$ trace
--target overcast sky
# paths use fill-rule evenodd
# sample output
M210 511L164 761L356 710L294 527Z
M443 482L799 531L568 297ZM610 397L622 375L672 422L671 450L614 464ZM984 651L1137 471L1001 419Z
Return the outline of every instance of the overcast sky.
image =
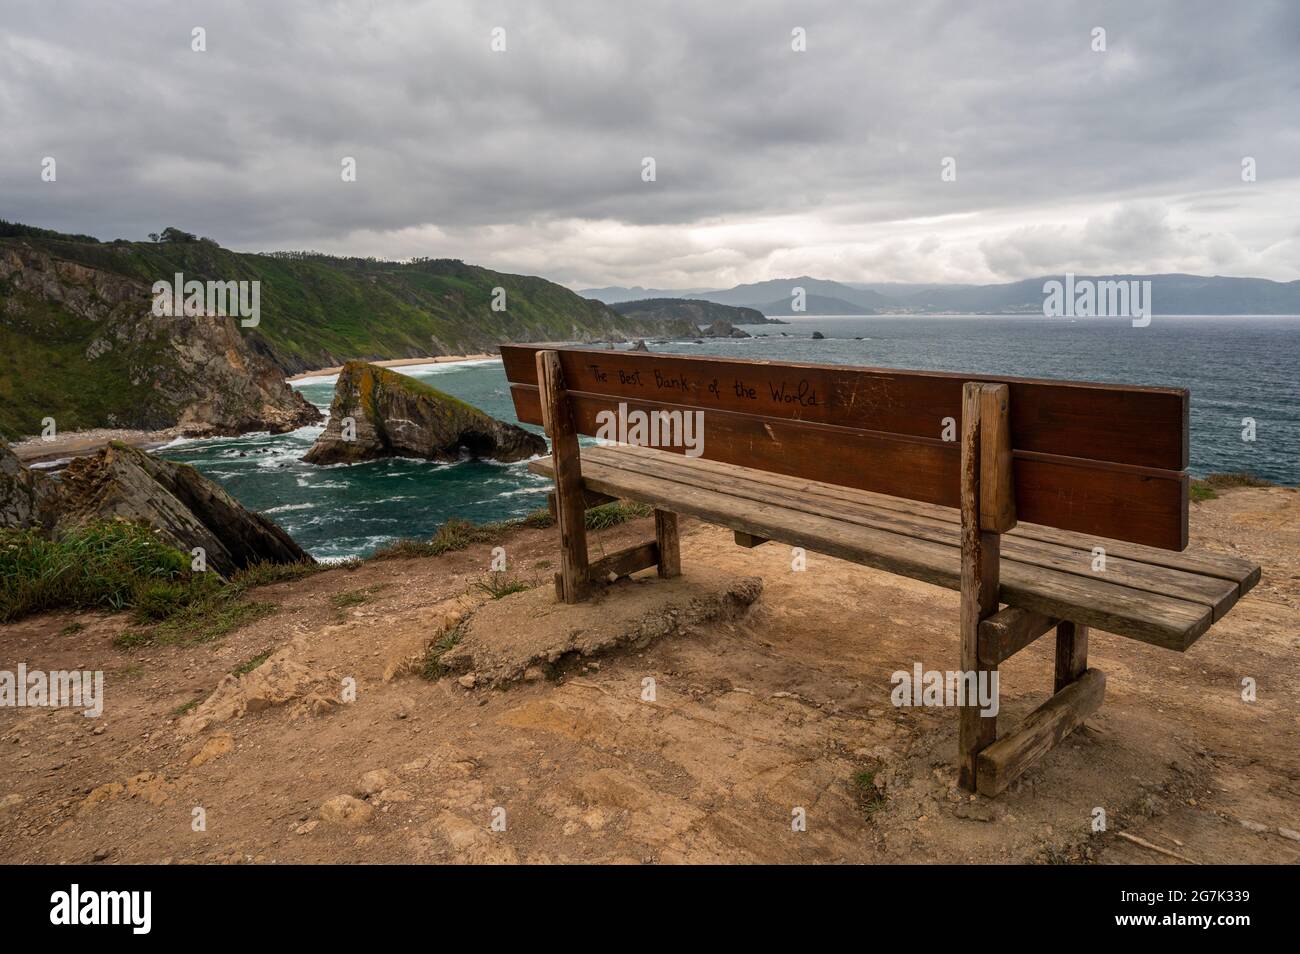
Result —
M383 257L444 256L583 286L726 287L740 282L803 275L851 281L1004 281L1063 271L1187 272L1300 279L1300 2L1246 2L795 2L510 2L79 0L4 0L0 10L0 218L110 238L140 238L171 224L242 250L301 248ZM357 182L341 181L341 160L356 157ZM1258 181L1242 182L1242 157L1255 158ZM45 156L56 158L57 181L40 179ZM206 30L206 52L192 51L193 28ZM940 179L944 157L955 159L956 181ZM654 157L656 182L642 181L644 157ZM791 49L794 29L806 31L806 52ZM505 52L492 50L493 28L504 29ZM1105 28L1105 52L1093 51L1095 27Z

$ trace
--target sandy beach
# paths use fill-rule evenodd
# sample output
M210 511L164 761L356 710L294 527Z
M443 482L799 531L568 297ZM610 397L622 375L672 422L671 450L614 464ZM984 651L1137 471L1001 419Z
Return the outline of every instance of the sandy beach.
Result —
M180 427L154 431L125 429L95 429L62 433L49 439L33 437L11 444L10 448L21 461L29 465L54 462L95 453L111 441L121 441L129 445L151 450L165 445L183 436Z
M452 363L482 360L500 360L500 354L481 353L481 354L439 356L371 361L370 363L381 367L394 368L433 364ZM293 382L311 378L338 374L342 370L342 366L336 366L301 373L288 377L288 381Z

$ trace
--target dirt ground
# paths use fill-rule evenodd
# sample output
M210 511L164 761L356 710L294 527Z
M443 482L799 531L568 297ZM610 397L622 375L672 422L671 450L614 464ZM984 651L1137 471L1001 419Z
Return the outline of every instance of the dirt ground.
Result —
M728 612L682 614L673 625L630 642L614 640L587 659L560 655L497 689L456 670L431 681L421 672L424 650L490 597L475 586L490 567L490 544L436 558L368 563L258 590L277 612L211 644L122 651L111 645L126 616L53 614L0 628L0 669L105 669L105 712L98 720L68 710L0 708L0 860L8 862L864 862L1294 863L1300 854L1300 492L1280 489L1238 489L1192 509L1193 544L1252 557L1264 567L1263 582L1184 656L1094 631L1089 662L1107 673L1106 700L1098 714L998 800L966 795L954 787L955 711L891 705L892 671L957 668L957 594L810 553L805 572L792 572L789 547L739 548L717 527L683 524L684 573L706 570L721 583L760 577L761 596ZM1051 691L1051 638L1043 638L1003 666L1001 727L1009 728ZM513 575L541 582L554 573L555 531L519 530L503 540ZM642 520L596 535L592 550L615 549L650 537L651 521ZM539 624L537 611L517 613L503 640ZM270 658L240 679L227 674L266 652ZM1241 682L1257 680L1257 701L1242 701ZM1096 809L1105 810L1106 832L1092 831ZM653 594L652 579L623 585Z

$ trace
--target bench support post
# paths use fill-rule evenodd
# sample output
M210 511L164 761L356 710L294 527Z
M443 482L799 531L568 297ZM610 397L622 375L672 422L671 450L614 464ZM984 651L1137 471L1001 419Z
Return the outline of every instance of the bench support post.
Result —
M676 513L655 508L654 512L656 540L658 557L658 576L665 579L679 576L681 572L680 561L678 518Z
M1088 628L1070 621L1062 621L1056 628L1055 680L1054 692L1058 693L1081 676L1087 668Z
M585 518L586 502L582 480L578 442L558 354L555 350L540 350L535 356L544 428L552 443L552 455L555 473L555 513L561 540L561 565L559 594L565 603L577 603L585 598L589 589L589 573Z
M1014 500L1010 479L1009 392L1007 386L968 382L963 387L960 502L961 508L961 574L960 607L961 669L967 692L983 684L996 692L998 661L981 659L979 648L979 623L997 612L999 603L1000 534L1015 525ZM958 740L958 779L962 789L976 791L979 753L997 739L996 717L983 715L978 699L967 698L960 708Z

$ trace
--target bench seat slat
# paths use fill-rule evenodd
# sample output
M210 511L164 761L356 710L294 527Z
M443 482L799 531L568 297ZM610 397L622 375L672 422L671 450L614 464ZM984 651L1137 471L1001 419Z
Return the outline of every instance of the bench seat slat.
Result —
M747 479L750 472L728 465L701 466L699 461L636 447L604 448L587 448L582 459L644 472L648 467L664 478L721 491L753 500L768 500L798 510L909 535L958 548L961 544L959 523L926 514L886 509L844 496L823 496L816 486L793 489L776 482L754 482ZM1129 587L1200 603L1211 608L1215 622L1235 604L1241 592L1236 582L1130 560L1108 554L1105 573L1100 578ZM1091 543L1084 539L1073 545L1053 544L1009 534L1003 537L1002 558L1090 577L1094 577Z
M1022 522L1004 536L1004 547L1013 540L1034 540L1090 552L1094 546L1103 546L1109 558L1116 557L1137 563L1179 570L1187 573L1229 581L1238 588L1238 596L1246 594L1260 579L1260 566L1238 557L1201 550L1172 551ZM830 484L700 459L689 460L690 466L733 477L742 472L746 480L762 486L780 487L795 493L867 505L909 516L924 516L960 528L959 513L956 509ZM583 453L612 451L673 460L655 449L620 446L616 448L586 448Z
M583 453L583 480L588 489L631 498L727 527L952 589L960 589L958 551L953 547L908 535L851 523L729 493L685 484L656 475L608 466L590 457L590 448ZM1180 651L1186 649L1212 623L1212 609L1201 604L1016 561L1007 561L1002 573L1001 598L1004 602L1059 618L1067 618L1111 632ZM548 477L554 475L549 457L529 463L529 470Z

